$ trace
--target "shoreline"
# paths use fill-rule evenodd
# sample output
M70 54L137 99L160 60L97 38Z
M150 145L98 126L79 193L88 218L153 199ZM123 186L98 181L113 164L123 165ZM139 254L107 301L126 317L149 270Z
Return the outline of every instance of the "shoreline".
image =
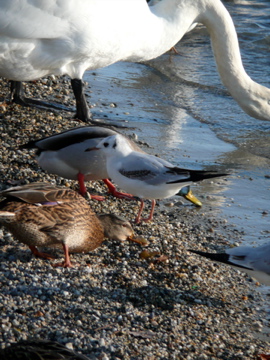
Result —
M228 267L210 262L188 252L188 248L215 251L229 247L232 241L237 242L241 239L241 231L227 223L227 219L208 217L207 208L198 211L191 205L181 205L180 199L170 207L170 198L159 203L152 223L133 226L136 234L144 237L150 243L146 248L132 243L122 243L106 240L101 247L89 254L76 254L71 257L82 266L66 269L52 268L50 262L33 258L26 246L20 244L4 231L0 237L1 277L1 347L27 337L36 337L58 341L94 359L145 359L149 360L162 359L210 359L239 360L257 359L257 354L270 352L269 341L259 340L255 333L260 333L267 324L262 308L263 296L256 291L256 283L245 275ZM43 137L84 124L70 119L73 113L24 108L17 105L2 104L0 108L1 120L1 188L7 187L9 180L46 181L76 189L77 183L44 173L35 162L33 153L15 148L31 139ZM49 78L26 85L31 96L50 100L54 99L68 106L74 106L73 95L65 77L53 80ZM138 208L138 203L116 199L108 196L106 202L88 201L96 213L113 211L132 221ZM156 251L168 258L161 262L158 256L147 260L139 257L143 250ZM99 182L87 183L87 188L93 188L94 193L106 194L106 188ZM7 82L0 80L0 98L6 97ZM140 133L140 140L144 141L143 133ZM62 257L62 252L56 252L57 256Z

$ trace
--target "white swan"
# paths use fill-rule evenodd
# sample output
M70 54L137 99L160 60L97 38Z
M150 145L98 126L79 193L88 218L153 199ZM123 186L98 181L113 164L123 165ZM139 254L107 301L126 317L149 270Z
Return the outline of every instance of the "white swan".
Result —
M83 120L89 119L90 115L84 95L82 78L85 71L106 66L118 61L128 61L137 62L149 60L157 57L175 45L194 24L199 22L206 26L210 34L218 70L222 81L243 110L251 116L264 120L270 120L270 89L255 82L247 75L242 65L237 36L231 17L220 0L163 0L149 7L145 0L45 0L0 0L0 76L13 80L13 92L20 99L20 82L36 79L49 74L61 75L66 73L71 77L72 85L76 99L77 117Z

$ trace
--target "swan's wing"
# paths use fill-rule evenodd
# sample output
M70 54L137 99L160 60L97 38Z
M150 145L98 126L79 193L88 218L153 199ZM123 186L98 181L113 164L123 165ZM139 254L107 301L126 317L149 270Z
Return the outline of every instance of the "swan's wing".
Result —
M66 33L69 27L68 18L69 13L72 14L72 1L61 1L58 6L59 1L51 0L45 0L47 1L39 0L32 1L24 0L0 0L0 35L15 39L48 39L61 37L62 35Z

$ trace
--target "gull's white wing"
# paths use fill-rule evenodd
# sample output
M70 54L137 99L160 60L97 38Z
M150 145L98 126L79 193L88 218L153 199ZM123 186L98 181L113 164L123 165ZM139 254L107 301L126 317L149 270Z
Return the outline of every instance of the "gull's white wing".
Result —
M119 173L127 178L135 180L142 181L150 185L157 185L166 184L167 182L174 181L184 182L188 181L189 176L189 172L183 170L182 174L171 171L173 165L152 155L144 154L132 153L128 156L122 161L120 159L118 169Z
M234 264L252 269L263 272L270 275L270 244L266 244L256 248L251 247L247 246L243 247L237 247L226 250L226 253L230 255L230 261Z

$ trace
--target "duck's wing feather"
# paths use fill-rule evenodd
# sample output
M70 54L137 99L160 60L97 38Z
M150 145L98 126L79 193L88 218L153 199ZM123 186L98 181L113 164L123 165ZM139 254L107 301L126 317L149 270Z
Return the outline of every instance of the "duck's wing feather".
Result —
M24 202L32 204L45 204L56 205L59 201L72 200L72 196L75 200L80 195L75 192L68 189L65 189L45 183L32 183L26 185L14 187L8 189L1 192L0 195L7 198L12 198L19 199Z

